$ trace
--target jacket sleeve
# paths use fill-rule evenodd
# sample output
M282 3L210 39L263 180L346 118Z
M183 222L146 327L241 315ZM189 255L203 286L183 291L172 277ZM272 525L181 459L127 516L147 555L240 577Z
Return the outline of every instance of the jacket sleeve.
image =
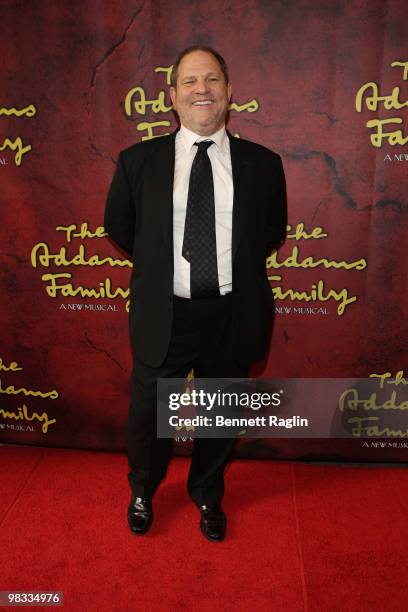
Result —
M126 173L125 165L123 157L123 153L120 153L118 159L115 173L112 180L109 191L105 208L104 223L105 230L116 244L128 254L132 257L135 224L136 220L135 215L135 209L128 177Z
M281 158L278 157L274 174L272 180L272 185L268 215L268 254L273 250L279 249L284 243L286 238L287 216L287 200L285 176Z

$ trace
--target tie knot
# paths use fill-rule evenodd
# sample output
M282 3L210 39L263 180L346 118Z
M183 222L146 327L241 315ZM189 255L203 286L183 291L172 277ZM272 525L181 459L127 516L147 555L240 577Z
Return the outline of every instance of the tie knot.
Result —
M215 143L211 140L205 140L207 141L195 142L194 145L198 147L198 153L206 152L209 147Z

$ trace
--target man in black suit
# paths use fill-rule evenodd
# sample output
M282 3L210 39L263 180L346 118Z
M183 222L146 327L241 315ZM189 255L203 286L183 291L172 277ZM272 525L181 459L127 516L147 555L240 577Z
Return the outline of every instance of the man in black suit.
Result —
M247 377L251 363L262 358L267 350L271 335L274 303L265 268L265 257L284 242L287 222L285 178L280 157L263 146L231 136L224 127L231 93L226 63L214 49L200 46L183 50L173 68L170 95L181 124L180 129L168 136L136 144L120 153L106 204L105 227L110 236L134 261L130 287L130 330L133 356L132 389L127 431L129 478L132 494L128 512L129 527L134 534L145 534L153 520L152 498L166 471L172 449L172 440L156 437L156 378L184 378L193 367L196 377ZM226 518L220 504L224 490L223 473L234 446L234 439L195 439L188 481L188 491L201 512L200 528L204 536L211 541L221 541L225 536Z

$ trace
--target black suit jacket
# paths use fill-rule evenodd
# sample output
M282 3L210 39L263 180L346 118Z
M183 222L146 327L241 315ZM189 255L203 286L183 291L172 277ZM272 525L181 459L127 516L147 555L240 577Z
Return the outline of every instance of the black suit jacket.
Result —
M164 361L170 340L173 310L173 188L175 157L175 132L170 135L135 144L120 153L107 200L104 223L108 235L134 260L130 286L130 332L134 355L148 365L159 366ZM232 252L233 319L236 356L241 363L248 364L263 357L269 344L273 320L274 302L265 267L265 259L273 249L278 248L285 240L287 219L285 178L280 156L265 147L243 139L232 137L229 133L234 193L233 203Z

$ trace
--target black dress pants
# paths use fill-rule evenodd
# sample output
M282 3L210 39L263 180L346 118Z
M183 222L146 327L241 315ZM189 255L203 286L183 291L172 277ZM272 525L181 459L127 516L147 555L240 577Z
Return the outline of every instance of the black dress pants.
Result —
M232 294L216 298L192 300L174 296L173 326L169 349L164 363L159 367L150 367L134 358L131 385L131 401L127 429L128 460L130 469L128 479L134 496L151 498L165 475L172 452L173 439L157 438L156 408L157 390L157 378L185 378L193 367L196 378L213 378L217 377L244 378L248 376L249 366L238 363L234 356L232 330ZM224 492L224 471L234 447L235 438L227 439L195 439L187 486L191 497L199 505L220 503Z

